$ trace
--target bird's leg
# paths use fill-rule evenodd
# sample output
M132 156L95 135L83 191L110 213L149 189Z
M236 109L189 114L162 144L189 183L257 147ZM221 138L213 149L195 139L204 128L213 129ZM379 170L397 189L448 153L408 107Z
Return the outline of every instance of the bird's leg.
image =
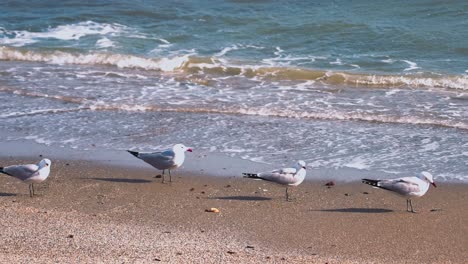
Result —
M34 197L35 193L35 192L33 183L31 184L32 188L32 193Z
M409 200L408 198L411 209L412 214L413 213L415 213L417 212L413 210L412 202L410 198Z
M170 169L168 169L170 178L170 182L172 182L171 172Z
M31 188L32 186L32 184L29 184L29 187L30 197L33 197L33 193Z
M406 202L407 208L407 212L411 211L409 209L409 199L407 199Z
M164 183L164 178L165 170L163 170L162 175L162 183Z
M286 188L286 201L290 201L289 197L288 188L287 186Z

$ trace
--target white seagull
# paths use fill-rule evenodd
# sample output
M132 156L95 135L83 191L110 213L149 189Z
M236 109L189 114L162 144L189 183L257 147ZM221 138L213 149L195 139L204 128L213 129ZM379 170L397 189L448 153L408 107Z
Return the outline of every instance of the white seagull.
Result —
M420 197L424 195L428 190L431 184L435 187L437 187L433 180L433 176L428 172L422 172L419 176L415 177L407 177L392 179L382 180L362 179L362 182L368 184L377 188L388 190L394 193L404 197L407 199L407 211L409 212L416 213L413 209L411 198L416 197ZM411 210L408 209L411 208Z
M288 192L289 186L297 186L303 182L305 178L306 174L306 164L303 160L299 160L294 168L286 168L270 171L272 172L252 173L243 173L244 177L249 178L263 180L272 182L283 185L286 185L286 200L290 201Z
M164 174L165 170L169 170L170 182L172 182L171 173L171 169L175 169L181 166L185 159L185 151L192 152L192 149L182 144L176 144L170 149L160 152L145 153L132 151L128 150L127 151L136 157L144 161L157 169L162 170L162 181L164 184Z
M29 184L30 198L35 194L34 189L34 183L40 183L47 179L49 175L51 162L49 159L43 159L37 164L15 165L4 167L0 167L0 172L5 174L19 179Z

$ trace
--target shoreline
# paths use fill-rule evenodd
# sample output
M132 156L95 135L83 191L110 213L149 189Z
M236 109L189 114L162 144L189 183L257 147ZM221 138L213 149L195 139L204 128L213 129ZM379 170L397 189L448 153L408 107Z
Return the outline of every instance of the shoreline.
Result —
M406 213L405 199L357 182L337 182L331 189L324 186L327 181L310 179L292 190L293 203L284 201L284 187L266 182L245 179L240 176L222 177L175 171L172 184L161 184L161 179L152 178L156 171L152 168L119 166L82 160L59 160L52 163L52 173L49 179L37 188L38 196L30 199L26 184L7 176L0 177L0 206L4 212L1 217L3 243L0 255L4 260L17 261L34 260L41 263L80 261L85 262L107 262L112 261L144 263L160 260L164 263L198 262L213 263L325 263L461 263L468 258L464 245L468 244L468 211L463 209L468 197L468 185L441 182L437 188L431 188L425 196L412 202L418 214ZM0 158L1 164L32 161L25 158ZM204 212L212 207L219 208L220 213Z
M160 172L143 161L137 159L123 150L119 150L99 149L94 147L84 150L80 150L54 145L45 145L29 140L19 139L21 140L0 141L0 145L7 151L0 152L0 159L23 159L33 163L38 162L42 157L54 160L71 161L88 161L100 165L110 165L123 168L131 168L151 171L156 174ZM186 159L182 167L178 168L177 171L186 174L192 174L215 177L224 177L241 176L243 172L257 172L268 171L281 166L288 167L295 163L295 160L290 160L282 165L270 164L255 162L239 158L233 158L221 153L211 153L195 151L186 155ZM337 169L333 168L328 169L308 167L306 181L332 181L352 183L355 182L360 182L362 178L380 179L402 177L406 175L388 173L380 171L364 170L349 167ZM442 182L458 184L468 184L468 183L458 179L437 179L437 175L434 175L437 182ZM140 151L152 151L150 150L137 150Z

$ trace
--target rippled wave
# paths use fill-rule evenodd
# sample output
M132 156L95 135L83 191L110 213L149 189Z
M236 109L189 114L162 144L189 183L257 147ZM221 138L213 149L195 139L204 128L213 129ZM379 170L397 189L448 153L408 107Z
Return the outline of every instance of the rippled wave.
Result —
M304 111L281 109L274 107L259 106L257 107L217 107L204 106L200 107L188 106L180 106L166 105L162 106L156 105L146 105L122 103L114 103L99 101L89 98L84 98L65 96L52 95L4 87L0 87L0 91L26 96L47 98L80 105L79 107L60 109L50 109L34 110L30 112L13 112L1 115L0 117L5 118L52 113L69 112L85 110L98 111L116 111L139 112L170 112L191 113L214 114L243 115L274 117L321 120L356 121L360 121L382 123L409 124L414 125L430 125L468 130L468 123L457 120L415 116L408 116L388 115L372 113L367 113L347 112L336 110L326 110L320 112L314 111Z

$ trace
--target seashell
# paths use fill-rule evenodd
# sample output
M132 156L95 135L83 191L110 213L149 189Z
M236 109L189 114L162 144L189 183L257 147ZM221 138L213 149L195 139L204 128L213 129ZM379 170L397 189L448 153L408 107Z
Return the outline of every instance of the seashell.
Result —
M211 209L206 209L205 212L209 212L218 213L220 212L220 210L216 208L209 208Z

